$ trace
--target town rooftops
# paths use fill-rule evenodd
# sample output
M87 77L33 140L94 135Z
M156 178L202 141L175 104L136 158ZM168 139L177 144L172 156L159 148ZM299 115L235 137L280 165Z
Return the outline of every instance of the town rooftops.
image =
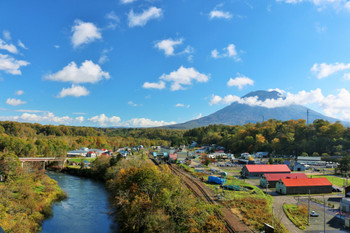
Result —
M279 181L281 179L294 179L307 178L307 177L305 173L293 173L285 174L287 173L284 173L280 174L264 174L264 175L268 182L269 181Z
M318 177L320 178L308 178L288 179L282 178L281 180L287 188L288 187L307 186L333 186L327 178Z
M277 165L273 164L271 165L246 165L247 170L251 173L253 172L260 173L269 173L273 172L276 173L281 172L279 173L287 172L291 172L288 166L284 164L279 164Z
M321 157L310 157L302 156L298 156L298 161L321 161Z

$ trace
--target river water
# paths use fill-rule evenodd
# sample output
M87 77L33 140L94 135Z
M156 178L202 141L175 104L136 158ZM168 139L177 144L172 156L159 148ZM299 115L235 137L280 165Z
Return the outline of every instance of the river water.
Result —
M118 228L117 224L113 222L112 218L107 214L110 212L108 200L108 194L105 189L104 184L90 179L73 176L61 173L49 172L47 173L53 179L57 181L59 186L68 194L68 198L60 202L53 204L53 216L49 219L45 220L42 227L42 233L109 233L118 232Z

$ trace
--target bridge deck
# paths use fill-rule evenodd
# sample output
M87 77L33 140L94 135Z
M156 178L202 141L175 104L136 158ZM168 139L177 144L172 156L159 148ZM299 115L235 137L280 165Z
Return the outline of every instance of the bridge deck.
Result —
M67 158L53 157L25 157L23 159L23 157L18 159L22 162L35 162L35 161L39 162L56 161L65 161L66 159Z

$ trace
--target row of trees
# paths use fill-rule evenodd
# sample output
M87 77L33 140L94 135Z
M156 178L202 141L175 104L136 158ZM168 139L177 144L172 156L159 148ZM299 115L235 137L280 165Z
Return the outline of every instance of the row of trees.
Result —
M186 130L174 130L158 128L138 129L93 128L89 127L58 126L11 122L0 122L0 151L11 151L20 156L32 156L36 155L55 156L65 155L66 151L83 146L97 148L115 149L121 147L139 145L149 146L158 145L178 146L183 144L187 145L195 141L202 145L209 145L214 144L223 146L229 151L233 153L264 151L280 154L299 155L303 152L309 155L343 155L350 147L350 130L339 123L332 123L322 120L317 120L310 124L306 124L304 120L293 120L287 121L269 120L261 123L231 126L223 125L214 125Z

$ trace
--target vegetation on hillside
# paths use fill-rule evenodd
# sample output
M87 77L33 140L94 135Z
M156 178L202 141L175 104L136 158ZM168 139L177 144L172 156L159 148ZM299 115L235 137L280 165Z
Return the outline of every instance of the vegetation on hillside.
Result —
M0 183L0 225L6 233L25 233L38 232L41 228L41 224L45 217L51 216L51 204L56 201L65 197L64 193L57 184L57 182L40 172L34 169L26 170L22 170L17 156L12 153L7 154L0 154L0 173L6 181Z

